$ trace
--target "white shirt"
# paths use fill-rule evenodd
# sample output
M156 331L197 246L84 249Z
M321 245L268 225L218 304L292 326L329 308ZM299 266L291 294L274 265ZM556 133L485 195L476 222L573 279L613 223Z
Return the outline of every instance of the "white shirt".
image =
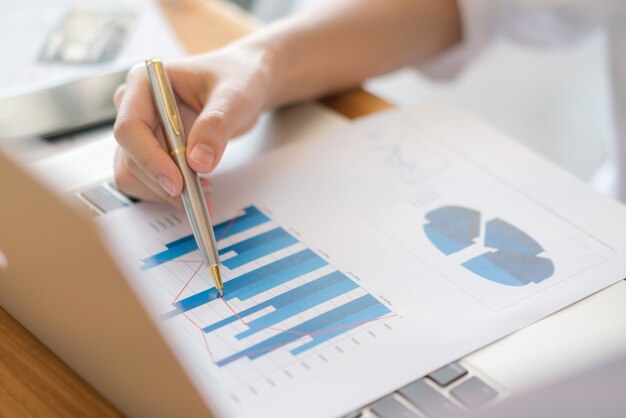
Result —
M458 0L463 19L464 38L461 45L441 55L421 69L433 78L450 78L458 73L496 38L503 37L529 45L544 47L553 47L570 44L579 40L593 30L601 29L608 31L613 89L614 118L616 127L616 140L613 147L608 150L608 158L604 168L605 184L601 187L614 196L626 202L626 0Z

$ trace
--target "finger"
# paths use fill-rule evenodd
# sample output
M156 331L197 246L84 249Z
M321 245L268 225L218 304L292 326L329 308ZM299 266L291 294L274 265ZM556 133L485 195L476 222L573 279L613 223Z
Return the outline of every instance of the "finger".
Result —
M177 196L183 190L182 177L178 169L165 150L162 144L154 134L159 122L152 101L151 92L146 73L138 66L129 73L128 82L122 95L117 118L114 127L114 134L118 142L132 159L143 171L151 181L157 183L171 196Z
M115 159L115 181L119 189L125 194L138 199L146 201L161 202L165 201L177 207L182 208L182 204L179 198L172 197L165 193L160 186L149 179L145 174L121 148L118 149Z
M173 205L181 209L183 208L182 202L180 196L174 197L165 192L160 184L155 182L147 176L145 172L130 158L127 157L126 165L136 181L134 182L135 188L146 196L143 200L147 200L159 202L160 201L164 201Z
M208 179L204 177L199 177L199 181L201 186L203 189L204 190L210 193L213 189L212 182Z
M198 116L189 133L187 152L187 161L191 168L197 172L207 173L213 170L220 160L222 156L228 141L243 125L249 124L249 115L251 107L243 95L235 90L221 89L213 92L208 103Z
M114 159L114 171L115 175L114 180L117 187L124 194L137 199L151 201L159 201L161 200L159 196L153 192L133 173L128 164L129 158L122 149L118 147Z
M211 217L212 216L214 215L214 207L211 199L205 195L206 202L207 204L207 208Z
M127 195L141 200L157 202L165 201L183 210L182 199L172 197L164 193L162 189L156 184L148 179L145 175L127 155L124 150L118 147L115 157L115 181L120 191ZM209 212L213 214L213 207L211 199L211 195L213 189L211 181L205 178L200 178L199 181L208 206Z
M185 208L180 197L172 197L163 192L159 185L149 180L145 175L134 163L132 159L128 159L127 166L132 177L130 186L131 190L130 195L143 200L157 202L166 202L182 210ZM213 205L211 199L212 189L212 185L207 179L201 179L200 183L205 200L210 214L212 215L214 211Z
M209 213L212 216L214 212L214 208L211 197L212 195L213 187L212 189L212 184L209 179L204 178L200 178L200 185L201 185Z
M126 85L122 83L116 90L113 97L114 103L116 109L119 110L122 99L124 95L126 89Z

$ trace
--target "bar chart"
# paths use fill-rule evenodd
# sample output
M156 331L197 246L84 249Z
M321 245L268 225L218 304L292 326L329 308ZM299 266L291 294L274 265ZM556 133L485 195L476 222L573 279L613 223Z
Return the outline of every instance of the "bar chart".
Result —
M217 304L226 304L232 312L219 318L204 316L200 329L206 337L226 331L232 341L230 346L237 347L230 353L214 360L216 366L223 367L242 359L253 361L276 351L284 350L295 357L356 328L395 315L387 306L361 288L349 277L336 269L318 254L307 247L254 206L248 206L236 217L214 226L215 234L220 243L228 241L228 245L220 245L219 252L229 280L224 282L224 297L220 296L214 287L178 298L172 303L173 309L163 316L166 320L186 315ZM165 244L165 249L142 260L141 269L145 271L175 261L196 251L197 247L193 236L189 235ZM248 304L248 308L238 311L233 308L233 302ZM237 274L239 267L246 267L241 274ZM266 261L257 267L259 260ZM306 282L301 277L310 277Z

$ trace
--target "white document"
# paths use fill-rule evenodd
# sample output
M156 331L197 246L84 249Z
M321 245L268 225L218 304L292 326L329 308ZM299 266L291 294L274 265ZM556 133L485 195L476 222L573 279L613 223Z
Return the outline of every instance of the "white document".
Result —
M213 176L216 230L226 279L224 299L219 298L200 260L184 214L168 207L144 204L110 213L100 221L132 282L166 332L181 361L218 415L230 417L334 417L347 413L624 278L626 274L626 208L599 195L577 179L487 127L444 105L433 104L366 118L331 134L297 141L239 168Z
M0 49L3 53L3 64L0 68L0 98L7 97L48 87L103 73L126 69L148 57L159 56L166 58L176 58L184 55L184 50L154 0L116 0L112 1L98 0L25 0L4 6L0 15ZM135 18L129 33L117 58L110 62L92 65L80 64L72 65L56 63L40 62L38 58L50 33L67 12L73 10L122 11L134 14Z

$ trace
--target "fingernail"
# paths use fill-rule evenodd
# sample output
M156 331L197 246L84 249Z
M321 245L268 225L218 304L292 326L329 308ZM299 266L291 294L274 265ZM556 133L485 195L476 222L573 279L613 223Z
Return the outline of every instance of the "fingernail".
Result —
M214 160L215 154L212 148L205 144L196 144L192 149L190 155L190 159L207 169L211 168Z
M175 196L175 186L172 180L165 176L159 176L158 181L162 188L171 196Z

